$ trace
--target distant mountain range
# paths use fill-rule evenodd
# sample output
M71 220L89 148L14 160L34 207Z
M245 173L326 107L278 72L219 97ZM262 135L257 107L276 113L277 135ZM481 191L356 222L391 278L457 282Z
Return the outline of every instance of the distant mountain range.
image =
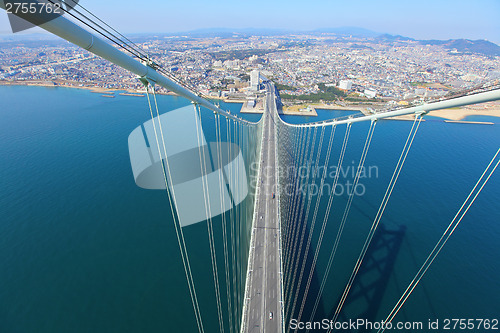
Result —
M486 40L453 39L445 40L418 40L411 38L398 35L383 34L376 37L377 39L385 41L415 41L423 45L438 45L443 47L451 51L454 50L460 53L472 53L481 54L489 56L500 56L500 46L496 44Z
M238 36L243 38L253 36L275 36L295 34L307 34L314 35L331 34L340 37L347 37L368 38L377 40L381 42L405 42L412 41L417 42L423 45L439 45L450 51L455 51L459 53L471 53L480 54L488 56L500 56L500 46L494 43L484 40L455 39L443 40L419 40L399 35L386 34L373 31L368 29L356 27L339 27L335 28L324 28L307 31L280 29L252 28L242 28L238 29L230 28L213 28L199 29L185 32L169 33L161 33L157 34L149 33L132 34L131 38L138 41L144 38L148 39L152 36L186 36L192 38L200 38L215 37L228 38ZM0 35L0 42L16 42L20 40L40 41L50 39L47 34L10 34L6 35Z
M486 40L479 40L457 39L451 39L449 40L424 40L418 41L422 44L427 45L440 45L447 49L451 50L455 50L462 53L477 53L489 56L500 56L500 46Z
M310 31L297 31L282 29L262 29L254 28L238 29L222 28L200 29L182 33L172 34L173 35L180 35L192 37L208 37L213 36L225 38L235 36L247 37L248 36L271 36L295 34L332 34L342 37L350 37L373 38L380 41L391 42L398 42L413 41L421 43L423 45L439 45L451 51L455 50L460 53L472 53L481 54L489 56L500 56L500 46L494 43L484 40L455 39L445 40L419 40L412 38L399 35L395 35L379 33L368 29L356 27L338 27L336 28L323 28Z

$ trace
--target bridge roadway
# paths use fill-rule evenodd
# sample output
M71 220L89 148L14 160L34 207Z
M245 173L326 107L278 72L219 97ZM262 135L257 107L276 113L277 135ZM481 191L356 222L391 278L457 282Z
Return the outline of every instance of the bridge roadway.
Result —
M260 332L278 333L283 331L282 323L281 278L280 243L279 245L280 234L278 214L278 196L273 197L273 193L276 194L276 170L275 116L274 89L273 84L267 84L266 106L264 114L263 144L261 154L260 177L258 181L259 191L258 189L253 230L253 253L250 258L250 268L248 275L247 305L246 309L244 331L253 333Z

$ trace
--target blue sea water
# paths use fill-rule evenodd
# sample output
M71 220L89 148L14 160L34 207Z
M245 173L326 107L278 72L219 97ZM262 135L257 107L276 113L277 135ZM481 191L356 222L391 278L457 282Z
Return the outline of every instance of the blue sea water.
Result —
M127 139L133 129L150 119L147 98L118 96L112 100L86 90L13 86L0 88L1 109L0 134L0 254L0 332L152 332L157 331L192 332L197 330L169 206L165 192L140 189L135 185L130 163ZM189 253L206 331L218 329L216 308L212 302L214 295L206 222L185 228L184 234ZM231 288L241 301L246 267L245 253L248 249L248 226L241 222L236 227L241 236L236 258L237 281ZM186 99L170 96L158 96L160 110L164 112L191 104ZM215 141L213 133L213 112L203 112L203 125L209 141ZM243 222L253 208L252 200L247 200L230 214L239 214ZM220 217L214 219L215 243L221 245ZM255 157L256 147L241 147L247 160ZM240 105L230 104L222 106L236 113ZM225 262L218 258L218 266ZM223 253L220 245L216 250Z
M500 131L498 124L488 125L446 123L439 119L431 117L423 121L374 239L338 320L361 318L380 322L386 318L456 213L483 171L500 146ZM427 324L429 320L453 318L497 318L500 304L500 265L496 259L500 253L498 242L500 235L500 208L497 202L500 197L500 177L497 171L491 179L426 275L393 322L416 321ZM365 163L366 173L360 180L362 194L355 196L321 300L320 308L313 319L331 318L358 257L412 125L412 121L379 120L375 127L375 131ZM308 320L320 282L325 275L328 260L347 201L347 193L342 193L334 199L305 308L304 320ZM341 170L347 174L339 178L340 190L347 189L348 181L352 183L369 127L369 123L353 124ZM340 124L336 130L329 166L336 167L346 127ZM307 230L313 233L312 244L318 243L322 217L312 229L309 217ZM292 253L301 246L293 232L300 224L291 228L292 241L288 240ZM327 210L328 195L321 197L318 216L323 217ZM293 202L299 212L307 203L307 195L304 204L295 198ZM488 121L493 117L476 117L469 120ZM323 145L319 166L323 163L326 149ZM327 175L326 183L331 185L334 172ZM295 274L288 273L291 277L284 280L292 281ZM313 208L318 196L312 196ZM307 139L307 130L300 136ZM297 124L305 119L294 119ZM304 154L299 145L299 156ZM325 132L328 139L331 130ZM297 309L289 318L297 315ZM301 260L307 257L302 252ZM312 261L310 252L307 260Z
M170 212L163 194L138 188L134 183L128 153L127 138L131 131L149 118L149 112L145 98L121 96L111 99L84 90L34 87L0 87L0 255L0 332L194 332L196 327ZM392 241L390 231L405 230L396 237L397 251L390 254L393 269L386 276L383 291L373 317L380 320L389 312L453 217L481 173L500 145L500 130L497 118L494 125L449 124L430 118L421 127L382 221L387 233L387 242ZM396 319L425 321L436 318L497 318L500 307L500 267L498 242L500 238L500 175L496 172L438 258ZM338 299L391 175L412 122L387 120L378 122L366 165L377 167L378 175L362 180L367 194L355 198L339 252L322 299L323 312L328 313ZM200 225L185 232L200 293L214 293L205 227ZM355 166L368 129L365 124L353 127L345 164ZM215 307L207 296L202 302L203 318L209 328L218 328ZM160 107L166 111L190 104L186 99L170 96L159 96ZM344 115L343 111L324 111L315 119L283 117L286 121L295 122L323 119ZM329 251L321 251L317 271L318 277L323 275ZM333 243L338 225L331 223L327 228L326 244ZM344 202L339 198L331 208L335 219L341 217ZM340 127L332 157L337 155L342 131ZM237 114L240 104L222 105ZM370 296L361 294L358 301Z
M335 118L347 116L360 113L359 111L343 110L316 109L317 116L304 116L286 115L282 115L281 118L285 121L292 124L304 123L313 122Z

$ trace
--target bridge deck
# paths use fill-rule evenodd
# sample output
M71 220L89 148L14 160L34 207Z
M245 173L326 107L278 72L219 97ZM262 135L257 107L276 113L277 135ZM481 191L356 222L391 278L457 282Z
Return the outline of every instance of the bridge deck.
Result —
M264 114L264 123L262 153L260 169L260 177L258 181L259 189L257 195L257 199L253 229L253 252L250 259L250 269L248 273L248 287L243 329L244 332L282 332L281 277L280 246L279 242L280 234L278 215L278 197L273 198L273 193L276 193L276 162L275 125L273 115L275 110L269 109L274 107L272 90L268 89L266 108Z

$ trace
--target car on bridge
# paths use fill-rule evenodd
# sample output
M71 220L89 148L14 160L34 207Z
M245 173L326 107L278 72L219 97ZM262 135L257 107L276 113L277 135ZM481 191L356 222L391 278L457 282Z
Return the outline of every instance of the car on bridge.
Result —
M269 319L272 320L273 318L273 312L270 312L269 315Z

